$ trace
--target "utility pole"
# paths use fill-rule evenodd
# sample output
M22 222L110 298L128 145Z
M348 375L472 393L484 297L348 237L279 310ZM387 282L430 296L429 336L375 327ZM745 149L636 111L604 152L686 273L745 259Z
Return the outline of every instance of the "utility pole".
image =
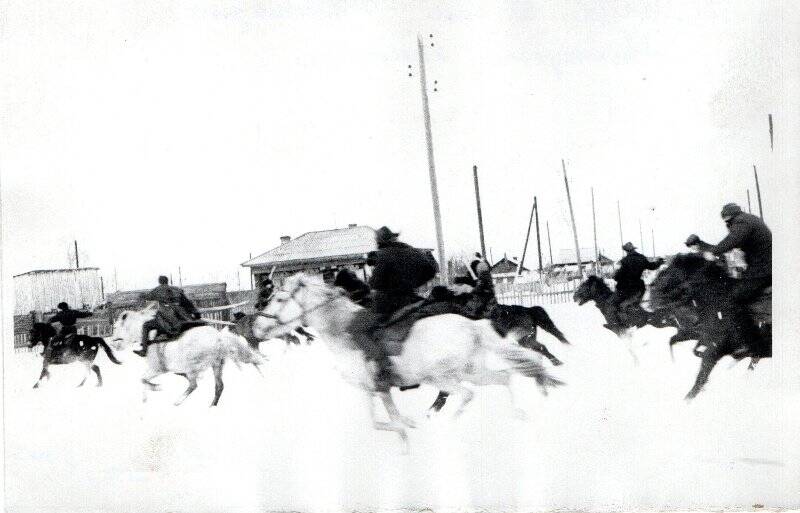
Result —
M763 217L762 202L759 183L757 171L755 164L754 163L753 167L756 185L757 196L758 202L759 212L759 216L763 222Z
M748 213L752 214L751 203L750 192L748 188L747 191L747 195Z
M181 268L182 267L178 266L179 283L179 287L182 287L182 275Z
M420 80L422 99L422 103L426 136L431 191L439 257L439 262L441 281L445 284L449 284L449 277L447 271L443 240L441 220L434 156L431 126L425 69L424 52L421 36L417 36L420 71Z
M533 223L534 213L536 209L536 201L534 200L532 207L527 231L521 259L517 271L517 276L521 275L523 265L525 260L528 242L529 242L529 237L532 224Z
M75 259L75 263L76 269L79 269L80 267L79 262L79 258L78 249L77 240L74 241Z
M621 247L624 243L622 228L621 215L620 203L618 199L618 217L619 225L620 243Z
M540 275L543 268L542 263L541 245L540 236L539 220L538 211L538 203L536 195L534 198L534 203L535 221L537 242L538 264L538 268Z
M481 253L485 259L486 255L485 244L484 237L484 230L483 226L481 205L479 188L479 184L477 170L477 166L473 164L474 185L476 198L477 208L478 222L480 239ZM527 238L526 243L527 245Z
M253 269L254 268L250 267L250 279L251 289L249 290L253 290L254 288L254 282ZM252 260L252 252L250 252L249 255L249 260Z
M593 229L595 261L595 273L599 275L599 257L597 241L596 221L595 206L595 198L593 190L593 186L591 189L592 211L593 225Z
M775 150L774 149L773 140L773 123L772 114L768 114L769 133L770 137L770 143L771 151Z
M546 221L546 227L548 243L548 248L550 260L550 266L552 266L554 262L553 259L551 242L549 226L549 221L550 220Z
M576 227L574 215L567 176L564 159L562 159L562 167L564 175L565 185L568 201L575 246L578 269L581 279L583 276L583 269Z

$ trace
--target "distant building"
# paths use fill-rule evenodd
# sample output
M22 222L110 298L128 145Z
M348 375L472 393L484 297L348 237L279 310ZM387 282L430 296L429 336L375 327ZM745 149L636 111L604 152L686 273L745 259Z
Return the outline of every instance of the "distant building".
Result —
M292 240L289 236L281 237L281 244L258 256L243 263L242 266L250 268L257 285L274 271L272 279L279 286L286 277L299 272L315 275L321 275L326 282L332 282L339 269L348 268L356 272L364 280L368 275L366 265L367 254L376 249L375 232L371 227L352 224L346 228L307 232Z
M506 283L512 283L517 279L519 268L519 263L515 257L510 259L505 256L493 265L492 264L491 271L492 277L495 284ZM530 272L530 270L523 266L520 274L526 274Z
M34 270L13 277L13 282L15 294L15 304L14 311L15 315L25 315L31 312L46 312L53 311L60 302L65 301L73 308L90 307L102 304L104 292L98 267L75 269Z

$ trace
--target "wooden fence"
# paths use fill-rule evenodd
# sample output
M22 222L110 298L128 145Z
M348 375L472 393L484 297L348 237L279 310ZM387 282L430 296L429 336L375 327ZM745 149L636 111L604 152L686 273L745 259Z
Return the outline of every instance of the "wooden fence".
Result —
M557 283L535 282L508 284L497 288L496 295L498 302L502 304L512 304L530 307L537 305L548 304L571 303L576 289L580 282L576 280Z

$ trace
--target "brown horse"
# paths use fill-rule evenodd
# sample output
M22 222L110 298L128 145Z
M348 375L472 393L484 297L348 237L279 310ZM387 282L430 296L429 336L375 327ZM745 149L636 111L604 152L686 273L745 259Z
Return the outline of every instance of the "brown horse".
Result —
M94 362L100 347L104 350L110 361L116 364L122 364L116 358L112 351L103 338L84 335L74 335L61 345L52 348L49 352L46 347L51 343L51 339L56 335L56 330L51 324L35 322L30 332L31 341L28 347L34 347L41 342L45 348L42 371L39 378L33 388L38 388L43 378L50 378L48 367L52 365L59 365L79 362L86 366L86 373L84 378L78 386L83 386L91 370L95 373L98 381L96 386L102 386L103 382L101 373L99 368Z

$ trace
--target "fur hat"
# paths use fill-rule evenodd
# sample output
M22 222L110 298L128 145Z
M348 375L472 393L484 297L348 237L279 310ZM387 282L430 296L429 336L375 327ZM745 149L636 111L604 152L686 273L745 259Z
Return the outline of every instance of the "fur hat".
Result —
M623 250L627 252L637 249L631 242L626 242L622 247Z
M726 220L731 218L743 212L742 211L741 207L734 203L728 203L722 207L721 213L721 217Z

